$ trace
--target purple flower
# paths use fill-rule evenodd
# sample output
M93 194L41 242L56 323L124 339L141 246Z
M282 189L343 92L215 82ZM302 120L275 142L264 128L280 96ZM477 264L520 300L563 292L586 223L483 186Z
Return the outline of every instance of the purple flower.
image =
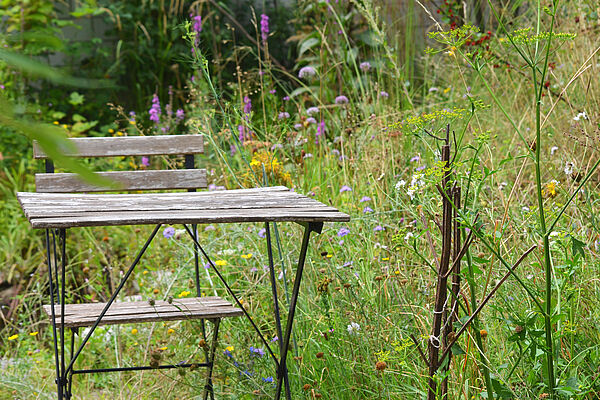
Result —
M294 129L299 130L302 128L302 124L298 123L294 125Z
M367 196L363 196L360 200L360 202L365 202L373 200L371 198Z
M176 120L178 123L182 121L184 119L185 115L184 110L182 109L177 109L175 114L176 118Z
M261 29L261 38L263 42L266 42L268 37L269 31L269 17L265 14L261 14L261 23L260 21Z
M352 191L352 188L347 185L344 185L340 188L339 192L341 193L345 192L349 192Z
M311 107L307 109L306 112L309 116L315 114L319 113L319 108L317 107Z
M374 227L373 231L375 231L376 232L385 230L386 229L382 226L380 225L376 225L378 226Z
M339 105L348 104L349 102L348 98L346 96L342 95L335 97L335 103Z
M260 348L256 348L251 346L250 348L250 352L254 355L261 357L265 355L265 353L264 349Z
M265 238L266 236L266 229L264 228L263 227L260 231L259 229L258 236L261 238Z
M278 119L285 119L290 118L290 114L287 112L280 112L278 116Z
M320 136L325 134L325 124L324 120L321 120L321 121L318 125L315 139L315 143L317 144L319 143L318 138Z
M379 94L380 97L387 99L389 97L389 93L385 91L381 91Z
M256 267L252 267L250 270L251 274L252 273L258 272L258 268Z
M427 166L424 165L420 166L414 169L417 171L421 171L425 169L426 167Z
M363 213L365 213L365 214L374 212L374 210L368 206L367 206L363 209Z
M289 101L290 99L290 97L286 95L286 96L283 97L283 101Z
M262 380L266 383L272 383L274 380L274 378L272 377L263 377Z
M234 144L230 144L230 155L233 156L236 154L237 150L235 145Z
M299 71L298 77L301 78L311 78L315 76L316 75L316 71L313 67L309 66L302 67Z
M410 160L410 162L416 162L420 161L421 157L420 159L420 155L416 154L418 155L413 156Z
M149 119L157 124L160 122L160 116L161 112L160 101L156 93L155 95L154 93L152 101L152 105L149 111L150 117Z
M371 69L371 64L367 61L360 63L359 67L362 71L367 72Z
M202 31L202 19L201 15L198 15L193 18L194 23L193 24L193 31L198 34L199 33Z
M351 267L353 265L353 261L350 261L345 263L341 266L344 267Z
M2 84L0 84L0 90L4 90L5 88L6 87Z
M311 117L310 117L306 119L306 122L309 124L316 124L317 122L315 118Z
M163 232L163 236L168 239L174 236L175 232L175 230L173 227L169 226L170 227L165 228Z
M141 162L144 167L148 167L150 165L149 161L149 157L145 156L143 156L141 160Z
M338 237L343 237L349 234L350 232L349 228L343 227L341 228L340 228L337 234Z
M243 112L246 114L250 114L250 113L252 109L251 99L247 96L245 96L243 100L244 104Z

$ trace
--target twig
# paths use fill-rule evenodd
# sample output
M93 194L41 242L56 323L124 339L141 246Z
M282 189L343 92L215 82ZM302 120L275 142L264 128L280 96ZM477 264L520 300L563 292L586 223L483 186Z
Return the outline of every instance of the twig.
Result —
M500 281L490 292L469 318L462 326L456 334L453 340L449 344L443 353L439 361L440 366L443 362L443 361L450 351L452 347L456 342L462 333L468 328L470 324L491 298L500 287L508 278L525 258L530 253L537 248L537 245L533 245L524 253L521 256L513 266L509 270Z
M420 355L424 362L425 362L428 366L429 362L426 357L420 346L420 344L412 333L411 332L410 337L413 341Z

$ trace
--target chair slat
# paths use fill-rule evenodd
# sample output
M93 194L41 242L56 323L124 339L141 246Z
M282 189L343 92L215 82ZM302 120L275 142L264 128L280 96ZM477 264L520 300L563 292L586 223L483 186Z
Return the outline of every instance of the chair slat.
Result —
M68 154L69 156L82 157L104 157L137 156L172 155L199 154L204 153L204 143L202 135L164 135L160 136L143 136L109 137L75 138L68 139L75 144L78 150L78 154ZM40 147L38 142L34 140L33 149L34 159L44 159L48 157Z
M118 188L109 188L94 185L82 180L77 174L67 173L44 173L35 175L37 192L56 193L98 192L109 191L160 190L183 189L198 189L207 187L206 169L184 169L180 170L150 170L128 171L114 171L97 173L103 177L118 183Z

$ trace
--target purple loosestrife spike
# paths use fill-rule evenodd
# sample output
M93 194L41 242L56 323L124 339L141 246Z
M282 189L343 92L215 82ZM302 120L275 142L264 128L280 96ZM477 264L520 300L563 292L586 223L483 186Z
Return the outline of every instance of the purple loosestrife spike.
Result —
M243 100L244 104L243 112L246 114L250 114L252 107L251 99L247 96L245 96Z
M152 101L152 105L149 111L150 117L149 119L152 121L157 125L160 121L160 116L161 112L160 101L156 93L155 95L154 93Z
M261 29L261 38L263 42L263 43L267 41L269 32L269 17L265 14L261 14L261 23L260 21Z
M321 136L325 134L325 124L324 120L321 120L321 121L318 125L316 134L315 139L315 143L318 144L319 140L319 136Z

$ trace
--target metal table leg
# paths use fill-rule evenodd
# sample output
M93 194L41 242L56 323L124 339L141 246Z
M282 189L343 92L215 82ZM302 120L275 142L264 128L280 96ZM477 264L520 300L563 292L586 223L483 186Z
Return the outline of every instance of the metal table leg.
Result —
M270 233L267 226L268 237L267 238L269 253L270 273L272 281L272 289L276 313L276 321L280 344L280 358L277 358L259 329L241 302L230 287L214 263L199 243L196 237L192 231L187 225L183 225L197 248L198 248L224 285L229 294L233 297L237 305L243 312L266 347L276 366L277 376L277 382L275 398L277 400L281 399L281 393L285 381L286 391L286 399L291 400L291 392L289 388L289 379L286 361L293 326L293 322L299 293L301 279L304 267L311 232L321 233L323 222L310 222L302 224L305 228L299 256L293 290L288 312L287 322L285 332L283 337L281 337L281 322L279 316L279 307L276 288L274 282L273 260L270 239Z

